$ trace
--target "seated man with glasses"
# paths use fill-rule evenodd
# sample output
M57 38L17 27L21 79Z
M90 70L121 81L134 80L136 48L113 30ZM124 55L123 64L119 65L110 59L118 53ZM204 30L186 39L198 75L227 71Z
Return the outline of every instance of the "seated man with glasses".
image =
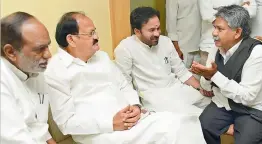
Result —
M80 12L70 12L63 15L58 24L56 30L56 40L60 47L58 52L50 61L45 76L47 82L51 88L51 93L55 96L50 99L51 107L54 119L63 134L71 134L76 142L82 144L92 143L93 144L147 144L151 143L166 144L190 144L194 143L201 144L205 143L202 133L199 120L197 116L183 115L177 115L168 112L156 113L142 112L138 96L136 92L130 87L122 74L112 62L105 52L99 51L98 36L95 32L95 27L91 19Z

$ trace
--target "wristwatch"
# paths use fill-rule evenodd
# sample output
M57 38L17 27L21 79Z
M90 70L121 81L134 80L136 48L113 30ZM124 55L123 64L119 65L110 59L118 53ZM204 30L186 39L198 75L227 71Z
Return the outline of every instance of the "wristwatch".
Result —
M197 87L199 88L194 88L199 91L201 90L201 87Z
M137 106L140 110L141 111L142 106L139 104L135 104L132 106Z

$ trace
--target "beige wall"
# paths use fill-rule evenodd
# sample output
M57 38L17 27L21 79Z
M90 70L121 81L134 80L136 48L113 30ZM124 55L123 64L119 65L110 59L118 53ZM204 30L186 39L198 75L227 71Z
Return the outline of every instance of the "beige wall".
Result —
M113 53L111 31L110 15L109 6L109 0L1 0L1 17L7 15L16 11L24 11L29 13L37 17L41 21L42 21L49 31L52 40L51 49L52 53L55 53L58 47L54 37L55 33L55 28L58 21L62 14L69 11L84 11L94 22L97 28L98 33L100 38L100 45L101 49L107 52L112 59Z

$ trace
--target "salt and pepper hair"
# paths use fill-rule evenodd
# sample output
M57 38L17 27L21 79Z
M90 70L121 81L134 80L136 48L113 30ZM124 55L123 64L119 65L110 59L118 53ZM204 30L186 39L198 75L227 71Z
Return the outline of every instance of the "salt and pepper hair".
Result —
M241 6L235 5L229 5L231 6L227 6L221 7L219 8L217 13L215 15L216 19L218 17L220 17L227 21L230 28L233 29L241 28L242 30L241 38L249 37L251 32L250 21L251 21L250 16L247 10Z

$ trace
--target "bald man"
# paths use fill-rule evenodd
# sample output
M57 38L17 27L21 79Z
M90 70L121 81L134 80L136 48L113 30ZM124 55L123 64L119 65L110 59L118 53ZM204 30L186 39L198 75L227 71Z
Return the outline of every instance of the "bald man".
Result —
M46 69L48 60L51 56L48 46L49 46L50 42L49 34L45 26L33 16L24 12L15 12L1 19L1 143L4 144L56 144L55 143L48 131L48 126L47 122L48 116L48 88L44 81L44 78L42 72Z

